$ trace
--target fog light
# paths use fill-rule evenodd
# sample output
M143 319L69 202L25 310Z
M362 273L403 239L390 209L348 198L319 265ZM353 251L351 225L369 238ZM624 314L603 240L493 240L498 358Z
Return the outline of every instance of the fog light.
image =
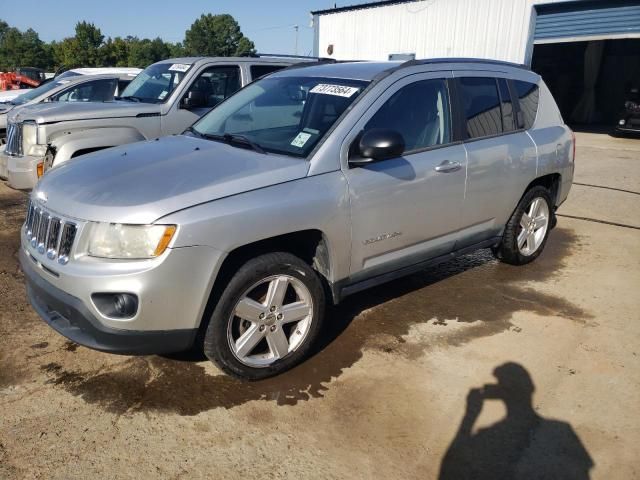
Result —
M138 298L136 295L128 293L92 293L92 299L96 307L103 316L123 319L135 317L138 309Z
M620 121L619 119L619 124L620 126L624 126L625 124L625 119L621 119Z

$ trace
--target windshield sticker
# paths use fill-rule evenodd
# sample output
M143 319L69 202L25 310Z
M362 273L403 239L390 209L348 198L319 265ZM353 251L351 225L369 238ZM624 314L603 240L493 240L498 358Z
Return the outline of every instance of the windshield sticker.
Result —
M322 94L339 96L344 97L350 97L359 91L359 87L352 87L339 85L325 84L317 84L314 88L310 90L310 93Z
M166 96L168 93L168 91L164 90L158 95L158 99L163 100Z
M186 72L190 67L190 65L186 64L172 64L170 68L167 70L171 71L182 72Z
M302 132L300 132L294 139L291 143L291 145L300 148L304 147L304 146L309 139L312 135L308 133Z

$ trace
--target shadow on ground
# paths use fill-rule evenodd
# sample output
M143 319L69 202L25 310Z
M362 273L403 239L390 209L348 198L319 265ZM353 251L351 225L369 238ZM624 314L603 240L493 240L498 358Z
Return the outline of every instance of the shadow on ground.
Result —
M300 401L321 397L331 382L361 358L365 350L379 351L384 354L416 358L429 348L463 344L477 338L496 334L512 327L511 318L515 311L527 311L546 316L562 317L571 321L584 322L591 316L567 300L535 290L530 284L562 275L565 256L578 250L581 243L571 230L557 228L552 232L545 251L536 262L524 267L513 267L497 262L487 249L465 256L431 269L350 297L344 303L328 312L330 327L313 357L293 370L275 378L253 383L241 382L225 375L208 375L195 358L133 357L113 367L92 372L68 371L60 364L50 363L41 367L48 377L48 383L61 387L86 401L116 414L137 411L175 412L181 415L194 415L213 408L231 408L255 400L273 401L280 405L293 405ZM407 341L406 337L412 327L420 324L433 324L439 330L425 342ZM84 353L82 347L76 352L70 347L68 355Z
M587 480L594 463L589 454L569 423L543 418L533 409L532 400L535 386L527 370L520 364L510 362L499 366L493 372L498 382L469 390L466 410L455 436L442 460L439 480L550 479ZM507 414L505 418L488 427L473 433L473 427L481 412L485 400L499 400L505 403Z

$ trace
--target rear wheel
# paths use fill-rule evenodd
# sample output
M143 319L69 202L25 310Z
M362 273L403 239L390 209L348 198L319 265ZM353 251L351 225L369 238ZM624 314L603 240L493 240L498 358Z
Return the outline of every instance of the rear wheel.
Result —
M500 245L493 250L496 256L504 262L514 265L523 265L536 259L543 250L547 240L549 232L554 223L554 216L551 198L549 191L540 185L530 189L522 198L506 226Z
M256 380L276 375L293 367L307 356L320 331L325 304L324 291L317 273L299 258L287 253L269 253L250 260L237 271L223 292L214 310L206 330L204 340L204 351L207 357L229 374L248 380Z

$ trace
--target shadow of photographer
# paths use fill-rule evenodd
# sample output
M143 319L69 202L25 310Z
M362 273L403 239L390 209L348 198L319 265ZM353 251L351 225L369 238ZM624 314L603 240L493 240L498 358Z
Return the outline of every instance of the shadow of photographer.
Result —
M576 480L589 479L589 471L595 464L569 423L546 419L536 413L532 405L532 396L535 388L527 369L516 363L505 363L494 370L493 374L499 381L495 384L489 384L477 389L471 389L468 394L466 411L456 434L443 459L439 476L439 480L490 479L551 479ZM479 416L485 399L499 399L506 404L507 416L495 424L472 433L473 427Z

